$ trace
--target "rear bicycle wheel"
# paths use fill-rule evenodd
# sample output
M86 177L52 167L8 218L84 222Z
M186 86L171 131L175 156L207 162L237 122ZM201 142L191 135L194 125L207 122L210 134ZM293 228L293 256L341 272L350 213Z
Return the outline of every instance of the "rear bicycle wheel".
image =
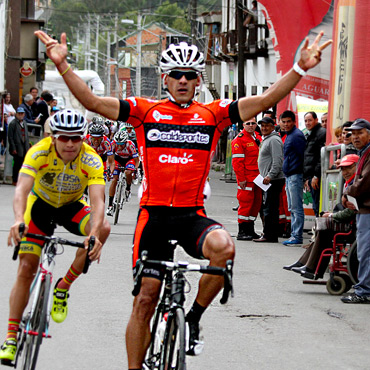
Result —
M22 370L34 370L36 367L37 360L41 343L44 335L47 323L47 317L48 301L51 282L50 275L46 274L41 283L39 293L35 299L37 299L35 308L28 320L28 321L24 330L29 331L25 333L26 337L23 346L24 353L22 359Z
M161 354L160 370L186 370L185 336L185 318L183 309L177 308L175 312L170 312L168 317L164 339Z
M121 209L121 203L123 196L123 189L122 183L120 180L117 185L116 193L115 196L115 200L114 205L115 203L114 218L114 225L116 225L118 221L120 209Z

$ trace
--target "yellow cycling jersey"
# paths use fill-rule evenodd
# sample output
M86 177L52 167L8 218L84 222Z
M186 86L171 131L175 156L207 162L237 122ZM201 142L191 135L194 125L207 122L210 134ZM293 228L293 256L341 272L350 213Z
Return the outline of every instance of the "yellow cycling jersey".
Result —
M50 137L42 140L28 150L20 172L31 176L35 179L32 192L49 204L57 208L69 203L76 201L81 198L86 187L91 185L98 184L105 185L104 176L104 169L102 161L99 155L87 144L83 143L79 154L75 160L65 164L57 153Z

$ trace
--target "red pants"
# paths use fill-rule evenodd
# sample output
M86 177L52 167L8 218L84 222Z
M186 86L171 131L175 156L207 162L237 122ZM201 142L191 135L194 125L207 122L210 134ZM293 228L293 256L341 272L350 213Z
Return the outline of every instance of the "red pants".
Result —
M238 223L249 222L255 221L261 207L262 201L262 190L256 185L252 182L247 182L245 190L243 190L238 186L237 198L239 202L238 215Z

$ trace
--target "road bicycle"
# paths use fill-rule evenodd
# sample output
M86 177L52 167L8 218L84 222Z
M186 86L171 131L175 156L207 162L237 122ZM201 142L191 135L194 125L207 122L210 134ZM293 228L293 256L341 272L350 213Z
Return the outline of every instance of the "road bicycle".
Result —
M151 324L151 340L150 345L147 351L144 363L147 369L170 370L186 370L186 345L187 345L185 316L184 309L185 295L186 293L185 288L188 283L185 274L189 272L194 271L201 273L224 276L224 289L220 302L225 305L230 294L233 298L232 271L233 264L231 260L228 260L225 268L211 266L204 266L197 264L191 264L187 262L160 261L147 259L147 251L143 251L141 258L137 262L134 283L134 288L132 292L134 296L138 295L140 290L142 277L144 269L154 267L163 269L165 273L162 285L159 302L154 313Z
M120 210L124 208L124 203L127 201L125 193L126 185L125 167L117 167L120 172L119 177L117 183L115 195L113 202L114 218L114 225L116 225L118 221Z
M35 277L30 288L30 296L28 309L26 309L21 321L17 339L18 343L18 348L14 362L2 360L3 365L11 366L17 368L19 361L21 370L35 370L41 344L44 338L51 338L49 331L50 316L53 298L52 275L55 265L55 256L64 253L64 245L81 248L85 248L84 244L80 242L71 241L58 237L27 233L27 237L45 241L42 251L41 262ZM91 262L88 255L94 246L95 242L95 236L90 236L83 272L87 273L89 266ZM13 260L17 260L20 245L16 245L13 255ZM20 225L20 234L22 235L25 228L24 224Z

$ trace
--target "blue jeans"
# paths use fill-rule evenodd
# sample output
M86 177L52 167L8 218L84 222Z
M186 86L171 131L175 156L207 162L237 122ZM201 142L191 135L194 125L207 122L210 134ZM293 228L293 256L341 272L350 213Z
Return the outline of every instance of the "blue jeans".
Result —
M370 214L357 214L356 218L357 228L357 233L356 237L357 241L357 255L359 263L358 274L358 278L359 282L355 286L355 293L360 296L366 296L370 297Z
M303 174L295 174L290 176L286 177L286 189L287 195L288 209L291 213L291 236L298 240L299 242L303 241L304 214L303 205Z
M315 190L311 185L312 177L308 182L310 190L310 192L312 196L312 206L316 217L319 217L320 201L320 185L321 179L319 179L319 188Z

